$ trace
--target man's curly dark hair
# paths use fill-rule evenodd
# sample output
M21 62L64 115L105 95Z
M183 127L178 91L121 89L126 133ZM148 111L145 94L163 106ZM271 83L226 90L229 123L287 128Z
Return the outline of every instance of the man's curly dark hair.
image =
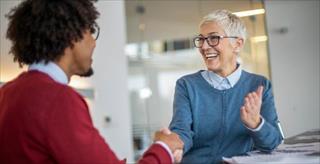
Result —
M42 60L46 62L58 60L63 54L65 48L73 46L72 42L81 40L83 37L83 32L88 29L94 32L94 26L98 24L95 22L99 14L94 5L95 0L27 0L22 3L10 11L7 16L9 23L7 34L7 38L11 40L12 44L10 52L14 57L14 62L18 61L19 65L21 66L25 64L29 65Z

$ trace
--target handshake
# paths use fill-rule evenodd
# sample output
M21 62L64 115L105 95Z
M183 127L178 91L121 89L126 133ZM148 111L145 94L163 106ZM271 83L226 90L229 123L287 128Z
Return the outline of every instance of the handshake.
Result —
M174 162L177 163L178 163L181 161L182 157L184 144L182 140L180 138L176 133L172 132L167 128L162 128L162 129L156 132L155 133L154 140L155 142L158 141L164 142L170 149L174 158Z

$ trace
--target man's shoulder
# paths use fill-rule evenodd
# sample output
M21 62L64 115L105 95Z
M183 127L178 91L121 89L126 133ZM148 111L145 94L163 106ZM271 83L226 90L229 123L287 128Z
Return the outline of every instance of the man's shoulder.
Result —
M21 80L22 81L18 84L21 85L27 85L27 87L29 87L35 90L49 92L53 93L57 92L61 92L61 90L69 90L70 87L64 84L59 83L54 80L48 75L44 73L37 71L30 71L26 73L20 78Z
M8 104L6 106L13 106L12 111L20 111L22 106L25 111L20 113L21 115L26 114L32 113L32 117L37 119L45 117L46 115L50 115L54 112L61 113L69 111L71 113L80 108L86 110L87 106L84 100L77 92L67 85L61 84L55 81L45 74L40 72L24 72L15 79L7 83L1 88L0 93L0 103ZM1 99L3 100L1 103Z
M79 99L81 96L71 87L65 84L64 84L57 82L48 75L44 73L40 72L31 72L33 73L30 78L36 79L37 78L39 79L34 83L37 84L34 89L39 91L40 92L52 93L50 95L56 96L54 97L57 99L63 99L65 98L70 100L75 99Z
M67 97L77 96L77 93L70 86L63 84L59 83L54 80L48 75L44 73L37 71L27 71L29 72L24 72L20 74L17 78L4 84L2 88L8 92L14 92L18 91L21 95L25 93L31 96L28 98L32 98L32 96L42 99L42 98L51 99L54 97L60 98Z

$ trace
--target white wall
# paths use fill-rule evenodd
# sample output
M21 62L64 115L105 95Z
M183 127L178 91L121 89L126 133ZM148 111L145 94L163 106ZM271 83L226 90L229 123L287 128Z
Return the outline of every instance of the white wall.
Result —
M271 73L276 104L278 112L286 137L294 135L310 129L320 128L319 118L320 115L319 110L319 46L319 0L309 0L307 1L265 1L266 13L266 20L269 38Z

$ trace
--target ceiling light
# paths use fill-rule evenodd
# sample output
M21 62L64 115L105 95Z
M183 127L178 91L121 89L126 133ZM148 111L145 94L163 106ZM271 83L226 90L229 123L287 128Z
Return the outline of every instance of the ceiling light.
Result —
M237 12L232 13L236 15L239 17L243 17L255 15L264 14L265 12L265 10L263 9L256 9L254 10L250 10Z
M256 36L251 38L251 41L256 43L261 42L267 41L268 37L264 35L265 36Z

